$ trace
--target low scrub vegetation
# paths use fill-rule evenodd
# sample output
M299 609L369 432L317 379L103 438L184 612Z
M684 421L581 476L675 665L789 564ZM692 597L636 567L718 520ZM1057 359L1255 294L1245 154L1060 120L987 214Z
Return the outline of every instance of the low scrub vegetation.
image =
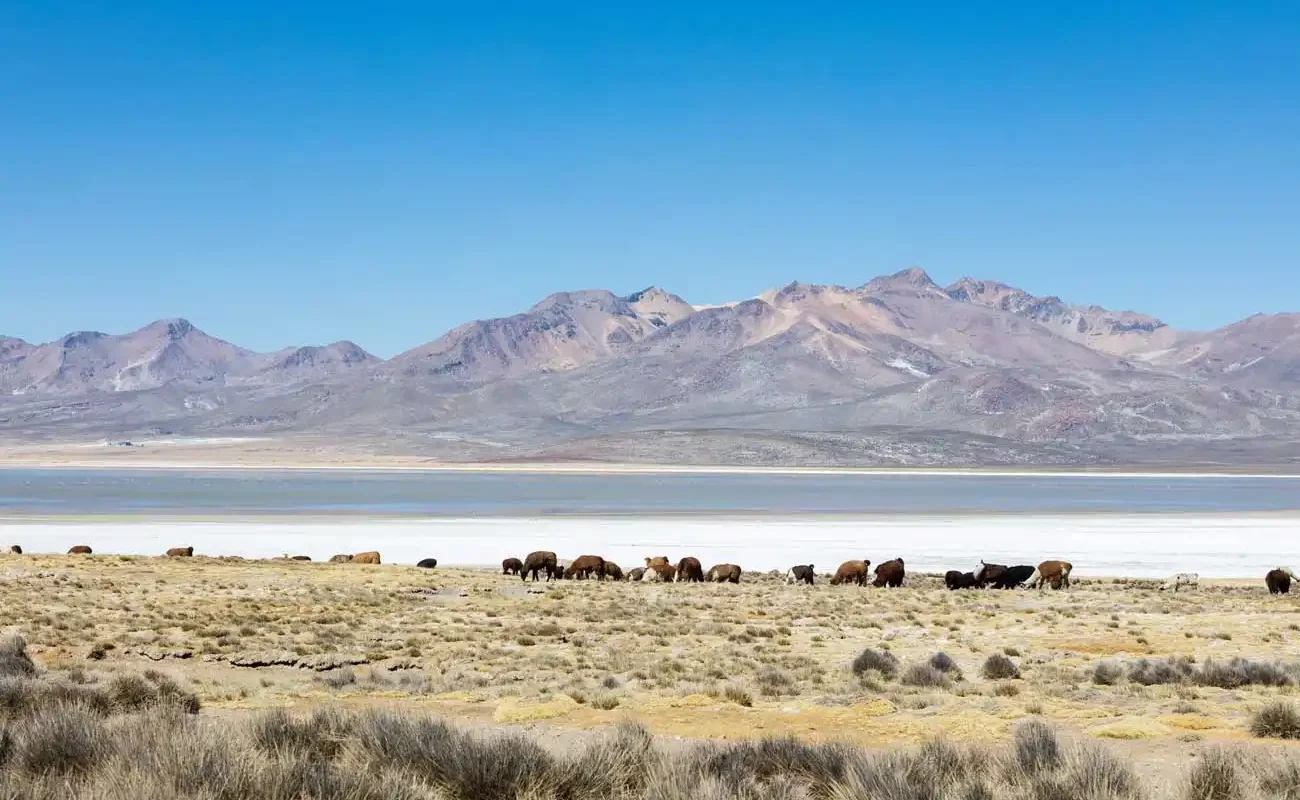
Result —
M1178 684L1226 689L1237 689L1250 686L1273 687L1287 687L1296 685L1296 666L1257 661L1237 657L1226 660L1210 659L1198 666L1192 658L1184 656L1172 656L1165 659L1140 658L1123 665L1110 661L1099 662L1090 673L1093 684L1109 686L1119 683L1122 678L1139 685L1150 686Z
M982 674L986 679L995 680L1020 678L1020 670L1011 659L1001 654L993 654L988 657L982 666Z
M1300 739L1300 714L1292 704L1279 701L1271 703L1253 715L1250 722L1251 735L1262 738L1291 739Z
M239 719L204 720L183 692L159 676L121 676L82 683L41 673L34 666L12 668L0 681L7 701L0 709L0 797L39 800L455 800L522 797L531 800L732 800L779 800L801 798L903 800L1040 800L1149 800L1152 796L1130 766L1097 744L1062 740L1041 720L1018 725L1010 745L990 751L933 740L915 749L871 753L841 744L812 744L782 739L660 747L645 729L630 722L561 752L524 733L503 730L467 731L433 717L382 710L347 711L326 706L306 716L275 709ZM1251 761L1241 756L1210 750L1188 773L1180 790L1186 800L1300 798L1300 765L1283 759ZM13 663L26 664L21 643L7 643L5 652ZM1288 706L1285 714L1267 709L1260 715L1289 725L1295 714ZM948 679L934 663L913 664Z
M862 651L855 659L852 665L852 671L856 676L861 677L873 672L877 673L882 677L890 679L896 676L899 668L898 658L889 653L868 648Z

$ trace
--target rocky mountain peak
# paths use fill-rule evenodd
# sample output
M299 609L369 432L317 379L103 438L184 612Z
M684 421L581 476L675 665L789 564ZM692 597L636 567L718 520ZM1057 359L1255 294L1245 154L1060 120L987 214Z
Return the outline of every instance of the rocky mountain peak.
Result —
M911 267L889 275L874 278L863 287L867 292L880 292L905 290L938 291L939 287L923 268Z

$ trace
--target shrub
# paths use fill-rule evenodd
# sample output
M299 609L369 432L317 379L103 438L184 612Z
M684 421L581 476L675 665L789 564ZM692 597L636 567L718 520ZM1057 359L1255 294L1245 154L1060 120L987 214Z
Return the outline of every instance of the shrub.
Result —
M1192 680L1197 684L1225 689L1233 689L1250 685L1272 686L1276 687L1293 685L1294 680L1283 668L1275 664L1263 662L1256 662L1241 658L1234 658L1227 662L1208 660L1197 670L1191 673Z
M984 663L982 669L982 675L987 679L994 680L1020 678L1020 672L1016 664L1004 655L995 653L989 656Z
M1014 750L1016 763L1020 770L1029 775L1057 771L1061 764L1062 756L1059 741L1051 728L1040 720L1032 720L1019 725L1014 732Z
M1300 800L1300 762L1286 758L1278 758L1270 760L1262 760L1256 763L1254 771L1260 790L1265 797L1281 800Z
M0 678L7 677L30 677L37 673L36 667L26 652L26 642L20 634L14 634L0 642Z
M927 663L914 663L908 667L901 680L904 685L936 688L941 687L946 688L952 684L945 673Z
M1112 662L1100 662L1093 668L1091 679L1094 684L1108 686L1113 686L1123 677L1123 670L1119 665Z
M855 659L852 665L854 675L861 677L871 672L875 672L888 679L895 677L898 671L899 663L896 657L889 653L866 648Z
M332 689L339 690L355 684L357 680L355 671L350 667L346 666L340 669L331 671L317 678L319 682Z
M695 756L692 772L708 778L712 778L727 786L742 786L751 781L763 783L780 776L798 775L807 781L816 794L822 794L844 775L846 763L851 751L843 747L832 745L810 745L793 738L778 738L701 748Z
M760 671L756 678L763 696L778 696L793 693L789 690L796 685L795 679L788 673L775 667L769 666Z
M590 702L591 707L601 710L611 710L619 706L620 701L617 696L610 694L600 694L593 697Z
M283 709L269 710L253 718L249 724L251 739L255 746L271 755L288 756L315 762L329 761L338 755L353 727L351 718L336 709L326 707L316 710L306 719L296 719Z
M938 670L946 674L960 676L960 670L955 662L946 653L940 652L936 652L929 660L929 665Z
M1191 663L1186 660L1172 657L1164 661L1152 660L1143 658L1129 664L1128 669L1128 676L1129 680L1144 686L1172 684L1181 682L1187 678L1193 671Z
M1266 706L1252 716L1249 727L1251 734L1259 738L1292 739L1300 739L1300 714L1291 703L1277 701Z
M103 758L109 743L106 730L101 726L99 716L88 710L74 706L56 706L26 719L19 728L9 747L12 751L9 761L16 770L34 776L60 776L93 770Z
M1192 767L1187 777L1183 797L1187 800L1236 800L1243 796L1243 783L1235 758L1230 754L1222 750L1211 750L1202 754Z
M751 693L743 687L734 684L730 684L725 687L723 691L723 695L727 700L743 707L752 707L753 701Z

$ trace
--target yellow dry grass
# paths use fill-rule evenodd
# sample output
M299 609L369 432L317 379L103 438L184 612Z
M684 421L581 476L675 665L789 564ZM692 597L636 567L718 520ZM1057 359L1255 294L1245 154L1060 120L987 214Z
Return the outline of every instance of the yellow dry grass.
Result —
M0 560L0 604L6 625L24 632L35 658L50 669L155 667L189 680L209 709L380 703L412 705L461 719L581 727L601 726L631 716L656 732L687 737L747 737L785 734L879 745L917 742L940 735L959 742L1003 739L1016 722L1032 714L1092 736L1115 739L1171 739L1190 730L1225 739L1242 734L1249 712L1291 688L1142 686L1121 677L1110 686L1092 682L1097 664L1174 655L1300 662L1300 603L1267 595L1260 585L1221 585L1169 596L1141 583L1080 581L1070 592L947 592L936 579L913 575L902 590L828 586L792 587L768 576L752 576L740 585L656 585L568 582L526 588L518 579L480 572L390 566L123 557L3 556ZM940 685L911 685L901 679L909 666L943 651L960 670ZM897 676L855 675L850 664L866 647L891 654L899 661ZM986 657L1005 652L1020 669L1020 679L988 680L980 673Z

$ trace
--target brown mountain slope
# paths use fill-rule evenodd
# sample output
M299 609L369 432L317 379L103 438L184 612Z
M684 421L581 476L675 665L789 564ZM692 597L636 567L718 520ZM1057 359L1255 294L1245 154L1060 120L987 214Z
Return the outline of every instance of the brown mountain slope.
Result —
M384 363L350 342L256 354L207 336L181 320L159 322L124 337L77 333L45 346L0 339L0 436L57 439L183 433L208 435L325 435L332 441L447 458L489 458L577 452L589 441L604 454L624 439L642 448L701 432L699 453L662 452L662 459L783 463L775 442L792 435L790 457L807 464L814 442L826 442L840 464L852 442L860 443L862 464L883 456L891 430L924 433L925 463L935 463L940 442L951 442L959 463L979 463L975 452L1031 464L1035 453L1090 463L1190 441L1244 458L1262 443L1300 439L1300 314L1255 317L1207 334L1176 331L1153 317L1042 298L997 282L965 279L941 288L923 270L909 269L852 288L793 283L743 302L697 308L658 288L623 297L601 290L557 293L516 316L470 323Z
M554 372L570 370L626 351L630 346L666 326L692 314L694 309L677 297L653 288L622 299L605 290L555 293L524 313L510 317L469 323L424 346L400 354L391 361L392 370L408 377L445 375L468 381L496 380L536 372Z

